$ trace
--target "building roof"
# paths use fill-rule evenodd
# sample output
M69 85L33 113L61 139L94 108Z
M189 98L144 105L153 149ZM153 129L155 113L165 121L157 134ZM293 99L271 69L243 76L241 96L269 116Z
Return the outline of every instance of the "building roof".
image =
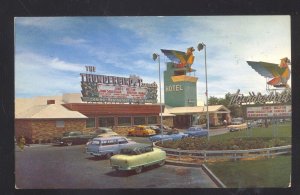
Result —
M33 108L31 107L47 105L47 100L54 100L55 102L55 104L74 103L82 103L81 98L81 94L79 93L66 93L68 94L64 94L61 96L39 96L31 98L15 98L15 114L21 113L26 111L27 110Z
M51 104L47 105L38 105L30 107L30 108L23 111L15 114L15 118L18 119L57 119L61 118L66 119L66 118L79 119L83 119L87 118L87 117L79 112L75 111L71 111L66 108L62 105L58 104Z
M165 109L165 113L169 113L177 115L184 114L189 114L204 113L207 111L207 107L206 106L202 106L186 107L174 107L166 106ZM230 110L224 106L222 105L211 105L213 106L208 106L208 112L211 113L230 113Z

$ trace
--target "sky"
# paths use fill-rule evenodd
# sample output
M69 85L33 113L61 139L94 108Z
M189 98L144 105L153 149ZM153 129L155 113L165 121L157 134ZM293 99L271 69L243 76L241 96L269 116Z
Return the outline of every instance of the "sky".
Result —
M54 96L66 93L81 93L81 80L80 73L85 73L85 66L96 66L95 74L125 77L132 75L139 75L145 83L159 82L159 69L158 62L152 59L152 53L158 53L161 57L162 88L163 88L163 71L167 69L165 63L170 60L162 54L161 49L167 49L183 51L190 47L195 47L194 54L195 58L192 68L196 70L194 75L198 77L197 86L198 105L202 105L205 100L205 50L197 51L197 45L203 42L206 46L206 55L208 96L224 98L226 93L234 93L240 88L240 93L257 92L266 93L266 79L260 75L248 65L246 61L261 61L279 64L281 58L286 57L291 58L291 29L289 16L153 16L119 17L15 17L15 98L29 98L37 96ZM162 90L162 101L164 101L164 94ZM291 78L288 83L291 85Z

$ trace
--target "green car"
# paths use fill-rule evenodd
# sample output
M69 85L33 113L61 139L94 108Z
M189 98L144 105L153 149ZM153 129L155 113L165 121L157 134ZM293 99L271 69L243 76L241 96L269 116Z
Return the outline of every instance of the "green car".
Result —
M136 172L137 174L141 172L143 168L149 166L157 164L161 166L165 164L166 156L166 152L160 149L156 148L155 149L152 145L146 144L135 144L121 149L120 154L115 155L110 158L110 163L113 169L117 171L124 170L124 171L128 171L132 170Z

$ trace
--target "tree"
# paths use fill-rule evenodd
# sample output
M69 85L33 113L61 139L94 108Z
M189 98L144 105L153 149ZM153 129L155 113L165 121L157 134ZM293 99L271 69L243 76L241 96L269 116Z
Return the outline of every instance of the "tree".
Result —
M225 98L219 98L212 96L209 97L208 101L208 105L222 105L228 108L231 112L231 116L234 117L239 117L243 116L243 111L242 106L238 105L229 105L231 99L231 95L230 93L226 93L225 96Z

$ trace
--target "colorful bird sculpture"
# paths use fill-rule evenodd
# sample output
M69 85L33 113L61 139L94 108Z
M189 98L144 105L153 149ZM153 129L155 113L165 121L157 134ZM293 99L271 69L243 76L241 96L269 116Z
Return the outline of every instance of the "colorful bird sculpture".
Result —
M161 50L171 61L176 63L176 68L183 68L185 67L190 72L192 71L191 66L193 64L194 60L193 50L194 51L196 50L192 47L191 47L189 48L188 48L186 53L181 51L174 50L170 50L162 49Z
M271 80L270 80L266 83L275 87L284 87L288 88L289 87L287 83L290 77L290 70L288 66L290 64L290 60L286 57L284 58L282 58L280 63L279 65L271 63L264 62L260 62L248 61L247 62L253 69L261 75L268 78L271 78Z

